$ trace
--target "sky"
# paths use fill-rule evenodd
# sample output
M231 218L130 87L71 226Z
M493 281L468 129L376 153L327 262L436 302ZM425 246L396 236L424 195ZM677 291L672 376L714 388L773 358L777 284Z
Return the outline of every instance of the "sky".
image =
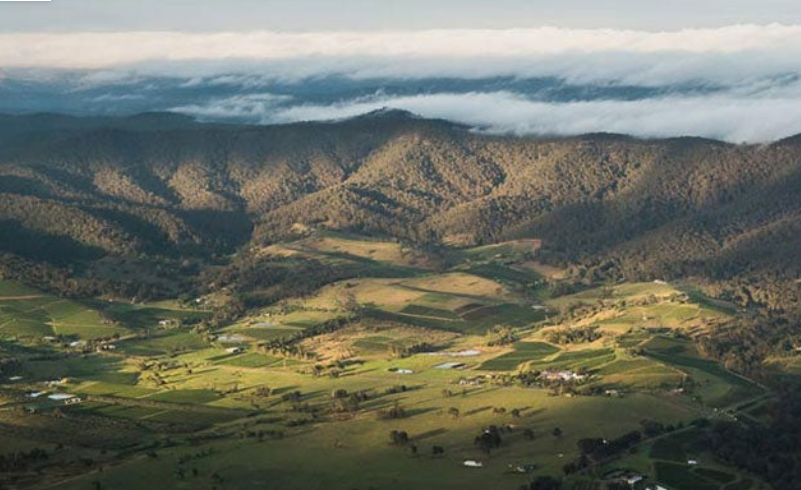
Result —
M645 30L672 30L686 28L713 27L745 23L801 23L801 3L791 0L674 0L659 2L639 0L293 0L53 0L49 2L0 2L0 32L165 30L208 31L278 30L285 31L464 29L488 28L499 29L544 26L548 25L577 28L619 28Z
M53 0L49 2L16 2L0 0L0 113L61 112L78 115L125 115L148 111L184 112L202 120L269 124L345 118L386 107L408 110L423 116L450 119L487 132L544 135L570 135L591 132L617 132L643 137L701 136L734 142L762 143L801 133L801 2L784 0L674 0L654 3L641 0L221 0Z

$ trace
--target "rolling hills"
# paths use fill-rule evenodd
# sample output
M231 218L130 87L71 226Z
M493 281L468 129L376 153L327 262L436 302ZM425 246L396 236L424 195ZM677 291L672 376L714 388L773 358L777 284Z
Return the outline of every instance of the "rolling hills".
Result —
M543 239L542 259L553 264L582 266L584 275L608 280L698 277L717 287L718 293L744 304L783 310L798 309L798 260L801 207L801 146L795 138L768 145L734 145L692 138L647 141L609 134L557 139L485 135L444 121L424 120L399 111L382 111L345 121L274 126L236 126L202 125L178 116L148 115L125 119L88 119L47 116L13 116L0 132L0 249L7 275L23 267L68 268L71 279L109 277L103 264L118 260L156 262L171 275L188 276L220 255L300 236L314 227L389 237L424 246L469 246L519 238ZM185 286L133 277L118 270L104 287L131 295L132 282L145 283L140 295L169 295Z

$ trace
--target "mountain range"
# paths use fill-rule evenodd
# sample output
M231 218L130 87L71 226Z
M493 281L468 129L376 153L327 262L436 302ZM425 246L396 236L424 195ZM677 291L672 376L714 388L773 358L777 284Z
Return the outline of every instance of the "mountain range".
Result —
M696 138L645 140L610 133L567 138L527 137L488 134L442 120L426 120L403 111L383 110L346 120L265 126L198 123L189 117L166 113L151 113L125 118L79 118L52 114L0 116L0 259L7 276L36 267L40 281L58 272L61 282L83 277L152 285L158 296L158 276L191 275L224 262L224 257L324 228L392 238L431 249L493 243L520 238L543 239L542 261L573 267L576 277L598 280L642 279L695 279L738 303L788 311L798 309L801 244L801 136L763 145L740 145ZM129 263L129 268L108 269L108 263Z

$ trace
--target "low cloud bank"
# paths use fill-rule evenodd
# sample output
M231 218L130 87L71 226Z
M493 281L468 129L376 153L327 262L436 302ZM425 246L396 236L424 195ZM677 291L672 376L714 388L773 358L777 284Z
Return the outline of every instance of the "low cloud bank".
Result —
M801 132L801 26L772 24L658 32L606 29L569 29L550 27L532 29L282 33L261 31L246 33L199 33L155 32L0 34L0 95L12 99L3 106L17 112L26 110L25 101L14 96L34 85L40 98L28 103L36 111L81 108L106 114L113 103L120 112L173 109L206 119L272 123L349 117L383 107L402 108L427 117L445 118L495 132L566 135L603 131L650 137L693 135L742 142L770 141ZM86 96L86 104L69 102Z
M441 118L469 125L486 132L525 135L573 135L597 132L619 133L642 137L700 136L737 143L754 143L767 142L801 133L801 99L791 98L750 99L727 96L695 97L670 97L632 101L599 101L556 103L532 101L519 94L504 92L488 93L441 94L401 97L376 96L326 105L288 104L271 96L259 98L227 98L196 109L182 108L186 112L203 117L234 118L245 116L257 116L260 123L281 123L349 118L383 108L401 109L429 118Z

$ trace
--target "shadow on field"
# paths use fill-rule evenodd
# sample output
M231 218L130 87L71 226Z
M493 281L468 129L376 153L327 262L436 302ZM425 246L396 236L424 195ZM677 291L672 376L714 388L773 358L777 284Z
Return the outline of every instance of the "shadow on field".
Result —
M494 407L490 406L484 406L486 407L482 407L471 410L464 413L465 416L475 415L476 414L491 410Z
M534 417L546 411L546 409L545 408L541 408L532 410L531 407L527 407L520 409L521 414L522 414L526 417Z
M440 436L448 432L448 430L444 428L439 428L437 429L429 430L411 438L415 441L419 441L434 437Z
M297 385L293 385L291 386L287 386L279 388L272 390L272 394L277 395L281 395L285 393L297 390L300 387Z
M409 409L405 410L406 416L408 417L412 417L423 414L433 412L438 410L435 408L412 408L414 409Z

